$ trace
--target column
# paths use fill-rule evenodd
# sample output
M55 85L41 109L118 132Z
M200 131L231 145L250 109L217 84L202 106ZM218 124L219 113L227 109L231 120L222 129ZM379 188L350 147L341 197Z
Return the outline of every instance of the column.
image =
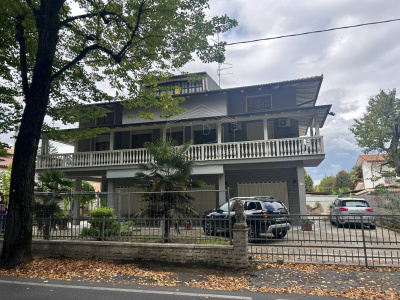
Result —
M115 202L113 201L117 200L114 198L115 194L115 184L114 179L108 179L108 186L107 193L108 191L107 198L107 207L111 207L115 208Z
M221 144L222 142L222 128L221 123L217 123L217 140L218 144Z
M319 120L317 115L316 117L315 115L314 119L315 133L316 136L320 136Z
M82 180L80 179L76 179L75 182L75 195L72 206L73 222L72 226L73 225L79 225L80 223L80 193L82 190Z
M166 140L167 132L167 128L164 126L162 129L162 139L165 140Z
M110 133L109 149L112 150L114 150L115 146L114 148L115 140L115 132L111 130Z
M307 215L306 198L305 182L304 173L304 167L302 166L298 166L297 169L297 184L299 196L300 215Z
M263 123L264 127L263 125L264 129L264 140L268 140L268 118L264 118Z
M42 155L49 154L49 140L45 138L42 138L42 144L41 153Z
M225 174L223 173L218 175L218 188L220 191L218 195L219 197L219 206L227 201L227 196L225 191L221 191L224 190L225 190Z

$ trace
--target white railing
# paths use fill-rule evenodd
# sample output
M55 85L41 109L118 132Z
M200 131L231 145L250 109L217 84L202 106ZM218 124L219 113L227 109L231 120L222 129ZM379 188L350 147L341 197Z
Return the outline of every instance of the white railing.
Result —
M323 137L308 137L268 140L249 141L215 144L192 145L187 152L188 159L196 161L242 159L277 157L304 156L319 154L324 154ZM83 152L77 153L38 155L36 165L36 169L57 168L68 168L83 167L104 166L127 165L146 163L150 162L151 158L146 149L129 149L109 151Z

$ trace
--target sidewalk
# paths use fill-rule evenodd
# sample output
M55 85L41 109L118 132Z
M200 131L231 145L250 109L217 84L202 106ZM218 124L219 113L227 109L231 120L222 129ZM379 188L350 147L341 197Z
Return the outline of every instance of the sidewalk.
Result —
M42 259L36 258L34 262L23 267L9 271L0 270L0 275L48 279L59 279L76 281L103 282L118 284L152 286L189 287L216 290L261 292L283 294L302 294L360 299L400 299L400 269L394 268L369 268L353 266L318 265L304 264L274 264L270 263L253 265L249 270L237 271L224 269L208 268L201 266L183 265L179 266L150 263L137 264L108 262L92 259Z

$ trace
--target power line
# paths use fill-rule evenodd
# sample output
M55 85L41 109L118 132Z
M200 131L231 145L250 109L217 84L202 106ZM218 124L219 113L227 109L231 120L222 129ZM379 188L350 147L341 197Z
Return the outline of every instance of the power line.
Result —
M307 32L302 33L285 35L267 38L258 39L246 41L235 42L231 43L227 43L226 46L241 44L251 43L255 42L271 40L284 38L288 37L292 37L306 35L317 33L327 32L332 31L346 29L359 27L371 25L375 25L385 23L400 21L400 19L392 19L390 20L381 21L375 22L366 23L355 25L347 26L331 28L329 29L319 30Z

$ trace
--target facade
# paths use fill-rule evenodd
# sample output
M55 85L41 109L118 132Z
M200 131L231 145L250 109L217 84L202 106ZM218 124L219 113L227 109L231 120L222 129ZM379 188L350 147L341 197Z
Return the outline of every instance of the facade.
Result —
M134 108L127 109L119 102L101 104L111 111L106 117L79 124L80 128L99 126L107 126L110 131L95 138L71 142L74 146L74 153L62 154L46 154L46 133L42 133L43 151L37 158L37 168L39 172L47 168L55 168L64 171L70 178L102 182L102 191L120 192L134 191L134 177L140 163L146 163L150 159L143 147L144 143L167 137L175 138L180 144L191 140L192 145L187 156L196 162L193 172L194 177L206 182L206 190L221 190L217 193L201 193L196 202L200 211L211 209L226 201L227 193L221 192L229 187L229 197L259 195L270 195L286 203L292 213L306 213L304 174L304 167L318 166L325 157L323 138L320 133L332 105L315 106L323 78L322 76L265 84L225 89L221 89L206 73L199 73L204 76L202 80L190 83L185 76L177 76L159 85L186 98L182 106L187 110L178 116L168 119L162 119L157 116L161 112L154 108L154 120L145 120L137 118L130 118L129 115L137 115L139 110ZM139 199L129 199L134 202Z
M14 150L12 149L7 149L7 156L0 157L0 171L6 171L9 166L12 162L14 153Z
M355 167L361 167L363 179L363 181L358 183L354 190L369 189L374 189L377 185L382 184L386 186L390 185L395 183L395 177L391 176L384 176L385 173L390 173L394 171L394 169L388 166L386 160L382 154L378 154L374 155L360 155L358 158Z

